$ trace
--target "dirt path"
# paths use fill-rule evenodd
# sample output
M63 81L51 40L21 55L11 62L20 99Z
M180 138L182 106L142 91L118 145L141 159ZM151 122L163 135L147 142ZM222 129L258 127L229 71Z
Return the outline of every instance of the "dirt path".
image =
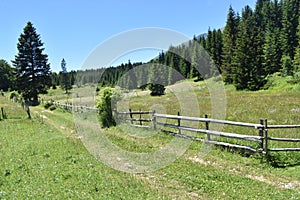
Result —
M47 110L41 107L34 107L31 109L33 114L34 115L38 117L39 117L43 124L44 123L45 123L55 128L65 135L72 138L78 139L77 135L76 134L76 129L74 124L72 120L68 119L70 118L70 116L66 117L64 117L65 114L65 116L69 114L70 113L60 113ZM72 116L71 119L73 119Z

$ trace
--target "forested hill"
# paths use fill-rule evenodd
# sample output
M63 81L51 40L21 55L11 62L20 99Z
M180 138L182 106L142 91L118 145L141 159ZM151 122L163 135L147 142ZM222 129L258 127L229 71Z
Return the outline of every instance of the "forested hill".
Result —
M300 72L300 41L299 8L299 0L273 0L258 0L254 9L246 5L240 14L231 7L229 7L225 29L209 29L207 33L198 37L195 36L190 42L176 47L172 47L166 52L162 52L157 58L152 60L151 63L157 63L169 66L178 71L186 78L204 78L194 69L202 66L198 66L197 59L202 56L201 51L192 43L197 42L206 50L217 66L222 75L224 81L228 84L234 84L237 89L257 90L262 88L265 84L268 77L276 72L280 72L282 76L294 76L295 79L299 80ZM130 63L126 64L106 70L100 80L100 85L114 85L118 79L135 65ZM168 84L172 84L172 80L168 80ZM210 71L210 76L214 73ZM178 54L173 52L180 52Z

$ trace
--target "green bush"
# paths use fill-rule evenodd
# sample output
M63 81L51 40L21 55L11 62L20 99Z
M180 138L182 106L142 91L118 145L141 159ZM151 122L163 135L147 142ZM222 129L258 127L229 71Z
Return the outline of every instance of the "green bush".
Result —
M155 84L151 83L149 86L149 90L151 91L150 95L153 96L159 96L164 95L165 87L163 85L159 84Z
M99 109L98 114L99 112L99 117L102 127L107 128L111 127L116 125L116 122L113 116L113 109L115 109L115 106L117 102L120 98L121 96L120 94L116 89L108 87L105 87L105 88L101 90L100 97L101 97L99 101L97 103L97 108Z

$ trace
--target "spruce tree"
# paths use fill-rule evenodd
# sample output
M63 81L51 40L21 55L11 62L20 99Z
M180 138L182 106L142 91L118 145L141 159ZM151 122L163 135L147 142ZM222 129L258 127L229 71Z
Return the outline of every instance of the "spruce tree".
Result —
M13 69L5 60L1 59L0 62L0 90L7 91L10 89L13 89L14 75L14 71Z
M68 91L72 89L71 81L68 71L67 73L66 62L64 58L63 58L61 62L61 66L62 70L61 75L61 88L65 90L66 94L68 94Z
M294 74L297 74L297 76L300 76L300 17L299 15L298 23L297 32L297 36L298 42L295 52L294 61L293 59L293 64ZM299 11L300 13L300 9L299 7ZM299 78L300 78L300 77L296 77Z
M293 74L293 67L292 58L291 60L290 56L288 56L284 55L282 58L282 73L286 76L292 76Z
M150 95L153 96L157 96L164 95L165 87L168 83L168 75L172 74L172 70L172 69L170 66L169 68L163 65L156 63L152 62L154 63L150 63L150 71L148 83L149 83L149 90L151 91ZM171 70L171 71L167 71L170 70Z
M282 46L284 54L284 55L288 56L293 60L295 54L295 50L298 44L297 29L298 25L299 11L299 0L285 0L283 4L283 18L282 22L283 26L282 31L282 41L283 45Z
M125 87L125 88L129 90L136 89L137 87L137 78L134 72L132 63L131 63L129 59L128 64L126 64L126 82L127 80ZM112 82L111 80L110 82Z
M265 41L263 49L264 53L264 67L267 75L268 74L272 74L276 72L280 71L281 67L282 49L281 36L282 22L281 24L282 16L282 10L281 6L277 0L275 0L274 3L272 1L269 5L269 7L268 20L266 26Z
M255 66L256 52L255 39L254 35L255 33L254 29L255 25L255 20L252 9L247 5L242 12L242 17L241 22L239 25L239 32L237 40L237 46L235 60L234 59L235 65L235 70L233 80L234 78L234 84L238 90L242 90L246 89L253 90L258 89L256 83L256 78L257 66Z
M50 65L48 63L48 56L43 53L44 50L42 42L39 35L31 22L28 22L18 40L19 41L17 45L18 53L15 57L15 60L12 61L14 66L16 69L16 85L18 92L20 92L25 100L26 101L31 103L31 105L38 105L38 95L42 93L46 93L48 88L51 84L50 69Z
M224 81L229 84L233 83L233 72L235 71L233 67L234 67L233 59L235 54L237 35L238 31L239 19L238 15L234 12L233 8L230 6L227 17L226 25L224 29L223 38L223 43L224 47L222 53L222 65L221 70Z

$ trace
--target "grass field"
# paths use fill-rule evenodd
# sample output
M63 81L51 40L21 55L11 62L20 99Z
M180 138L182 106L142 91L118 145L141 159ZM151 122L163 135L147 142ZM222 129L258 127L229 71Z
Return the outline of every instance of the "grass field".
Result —
M0 106L5 108L8 118L0 122L0 199L143 199L300 199L300 165L291 166L282 168L276 168L265 162L257 155L247 156L218 148L214 148L204 157L198 154L203 144L198 142L192 142L187 151L180 157L169 165L154 172L140 173L126 173L115 170L104 164L91 154L83 144L76 130L76 125L72 114L60 109L52 111L46 110L41 106L32 108L33 120L26 119L26 113L17 105L0 96ZM300 90L294 88L287 90L280 90L252 92L238 92L226 85L227 105L227 114L226 118L231 120L257 123L260 118L267 118L271 124L299 124L300 100ZM156 151L172 140L172 136L160 133L146 137L137 137L127 132L148 135L141 130L121 126L102 130L103 134L114 144L127 151L140 153ZM130 98L130 108L148 110L152 108L158 108L170 114L177 114L180 108L173 93L168 93L162 97L149 97L140 93ZM199 100L200 115L206 114L211 115L209 93L201 83L190 83L196 88L195 92ZM275 132L271 134L299 138L299 131ZM245 131L241 129L230 129L234 131ZM188 92L183 91L183 95L188 96ZM63 95L58 98L64 102ZM59 90L54 95L59 96ZM224 127L227 131L231 127ZM300 157L293 157L293 161Z

